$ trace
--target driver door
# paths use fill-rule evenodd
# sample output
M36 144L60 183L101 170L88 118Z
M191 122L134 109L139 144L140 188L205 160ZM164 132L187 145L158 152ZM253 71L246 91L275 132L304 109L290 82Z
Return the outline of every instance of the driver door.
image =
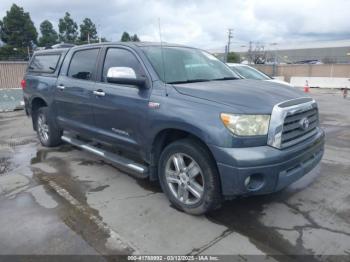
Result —
M132 50L126 48L108 47L105 52L100 81L96 81L95 90L101 94L96 94L93 98L93 110L96 128L97 128L97 139L102 140L108 143L129 151L138 152L142 143L142 135L148 115L148 105L151 89L134 85L111 83L107 82L107 73L109 68L116 67L124 67L134 71L137 76L145 76L145 71L140 61Z

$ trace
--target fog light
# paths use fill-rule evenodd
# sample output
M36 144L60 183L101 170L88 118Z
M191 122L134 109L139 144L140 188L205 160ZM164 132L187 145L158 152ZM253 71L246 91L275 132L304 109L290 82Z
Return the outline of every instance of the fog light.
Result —
M264 184L264 176L261 174L253 174L245 178L244 183L244 184L248 191L256 191L260 189L261 189Z
M250 176L246 177L246 178L244 182L245 187L248 188L249 182L250 184L251 177Z

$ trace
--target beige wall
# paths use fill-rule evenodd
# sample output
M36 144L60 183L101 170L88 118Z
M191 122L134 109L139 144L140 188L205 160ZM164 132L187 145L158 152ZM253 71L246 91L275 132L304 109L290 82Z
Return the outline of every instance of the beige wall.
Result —
M13 88L21 88L20 83L23 78L27 66L27 62L0 62L0 89Z
M290 81L290 77L294 76L311 77L339 77L350 78L350 64L305 64L301 65L289 64L284 65L277 65L277 71L276 76L285 76L285 81ZM257 69L262 71L269 75L273 75L273 65L252 65Z

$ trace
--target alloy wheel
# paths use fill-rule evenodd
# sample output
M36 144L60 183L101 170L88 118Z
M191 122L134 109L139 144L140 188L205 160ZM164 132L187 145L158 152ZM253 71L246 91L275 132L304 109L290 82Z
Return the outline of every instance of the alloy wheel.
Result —
M47 122L46 124L46 119L44 115L42 114L41 113L38 117L38 120L37 125L38 131L40 138L44 141L48 141L49 137L49 128Z
M187 155L183 153L178 153L171 155L167 162L165 169L165 174L166 180L171 192L176 199L183 203L188 205L192 205L198 203L202 199L204 191L204 179L202 171L199 165L194 159Z

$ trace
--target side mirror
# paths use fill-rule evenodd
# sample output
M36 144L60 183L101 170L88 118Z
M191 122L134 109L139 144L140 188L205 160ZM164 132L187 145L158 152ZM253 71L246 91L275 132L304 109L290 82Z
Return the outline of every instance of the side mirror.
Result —
M145 86L146 80L144 77L137 77L135 72L132 68L128 67L111 67L108 69L107 76L107 81L110 83L120 84L131 85L135 85L141 87Z

